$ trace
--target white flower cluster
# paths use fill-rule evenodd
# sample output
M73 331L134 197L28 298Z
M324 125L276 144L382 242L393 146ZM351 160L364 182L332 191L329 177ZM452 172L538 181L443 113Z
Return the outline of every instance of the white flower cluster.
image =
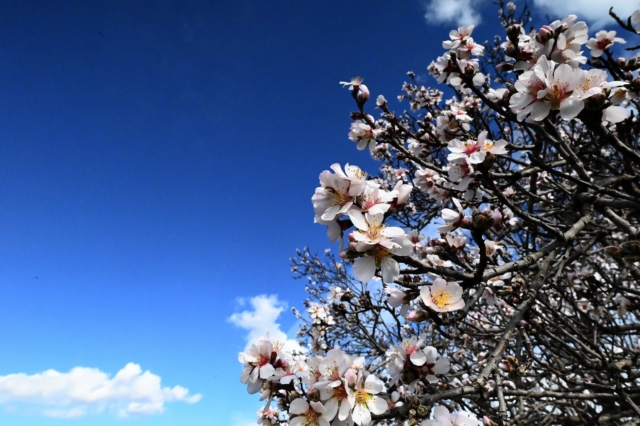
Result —
M245 352L239 354L239 361L245 365L240 380L247 385L249 393L263 392L263 399L277 396L286 399L289 404L288 410L291 415L288 425L295 426L310 425L325 426L349 424L368 425L371 421L371 414L381 414L389 410L389 401L380 395L384 389L384 384L377 376L366 371L364 357L351 357L338 348L328 350L326 357L308 357L303 354L295 356L281 348L278 343L271 342L268 338L262 338ZM259 420L265 424L279 416L268 408L259 412ZM395 397L394 406L401 406Z
M262 399L279 399L278 409L266 407L257 414L260 425L282 424L282 412L291 426L368 425L373 417L409 404L422 410L400 410L396 425L408 418L406 412L415 412L409 424L425 426L480 425L478 418L454 403L441 402L431 410L421 403L427 395L469 385L482 392L516 388L516 383L534 385L534 380L511 354L494 361L494 371L478 386L479 373L521 303L530 277L515 259L532 253L569 228L550 221L535 206L553 206L553 214L576 215L561 203L559 192L579 180L584 187L597 185L590 173L561 173L553 167L570 163L571 147L544 145L562 154L554 166L531 156L552 129L553 143L563 144L570 130L584 136L589 131L614 131L616 123L638 120L635 113L628 117L640 90L640 78L632 74L640 68L640 57L625 61L628 72L609 73L605 61L612 61L612 49L626 42L613 31L600 31L591 39L586 23L571 15L528 33L513 20L507 25L507 41L496 39L492 56L507 59L496 67L498 76L495 80L479 63L486 50L472 39L473 25L452 30L443 45L448 51L427 67L434 78L456 90L456 97L443 102L443 91L421 86L413 73L407 73L414 83L404 83L399 100L408 100L411 111L401 116L391 112L385 96L377 96L378 121L363 110L371 94L359 77L345 83L358 105L348 136L360 150L368 149L374 158L385 161L379 178L371 177L356 166L335 164L321 173L312 200L316 223L327 226L330 242L340 241L340 260L325 252L335 267L328 273L321 261L306 253L292 271L301 275L306 266L310 285L306 290L318 300L305 302L308 315L300 333L311 352L295 353L283 349L281 345L264 338L238 356L244 368L241 378L250 393L261 392ZM558 277L566 280L571 288L546 303L565 317L584 316L598 321L602 307L589 296L589 284L606 282L605 273L619 274L618 266L603 260L600 270L571 262ZM620 292L605 302L615 306L613 315L623 319L634 302L631 293ZM353 351L363 356L351 356L336 345L353 344L351 331L374 345ZM615 235L607 253L622 256L632 245ZM362 325L373 315L372 325L388 329L383 340ZM536 326L522 319L512 336ZM615 147L596 147L608 163ZM528 225L536 230L525 243L519 233ZM640 9L628 21L640 32ZM496 89L491 84L504 83L512 70L511 83ZM521 337L529 354L535 352L525 337ZM570 129L582 119L586 130ZM383 284L365 286L378 275ZM515 6L510 2L505 8L512 18ZM362 285L348 275L348 264L352 272ZM520 243L528 246L519 252L514 250ZM481 338L474 338L473 330L481 331ZM430 213L421 217L420 206ZM496 424L485 416L485 425ZM556 290L544 288L548 296ZM401 274L400 263L408 266Z
M381 269L383 281L391 284L399 275L399 265L392 255L405 256L411 252L412 246L404 231L400 228L385 225L385 214L405 204L408 200L413 187L399 180L392 191L383 190L376 181L366 179L367 175L355 166L346 165L344 172L338 163L330 167L335 172L325 171L320 174L320 184L312 198L317 223L328 225L328 235L332 242L340 238L344 229L353 225L357 229L349 234L349 246L342 256L356 259L354 263L354 275L363 282L368 282L374 277L376 269ZM342 217L349 220L338 220Z

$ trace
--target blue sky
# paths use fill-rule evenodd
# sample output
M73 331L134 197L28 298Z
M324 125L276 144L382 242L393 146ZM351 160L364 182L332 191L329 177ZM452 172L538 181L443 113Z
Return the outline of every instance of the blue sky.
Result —
M400 110L394 99L410 69L432 84L425 67L441 53L441 43L459 18L484 20L473 35L479 42L491 37L495 13L490 1L457 0L445 10L431 8L430 22L425 19L426 2L349 2L89 1L40 1L6 3L0 18L0 342L0 424L12 426L53 425L247 425L260 405L238 381L241 367L236 358L251 330L277 322L285 333L295 325L288 308L302 305L304 282L291 280L288 259L306 243L319 251L329 246L323 228L314 224L310 199L321 172L335 162L357 164L375 173L375 164L347 138L353 101L337 82L362 74L374 97L382 93ZM68 395L84 382L111 388L112 396L82 405ZM144 393L154 404L136 406L132 388ZM26 396L16 395L16 383L33 391Z

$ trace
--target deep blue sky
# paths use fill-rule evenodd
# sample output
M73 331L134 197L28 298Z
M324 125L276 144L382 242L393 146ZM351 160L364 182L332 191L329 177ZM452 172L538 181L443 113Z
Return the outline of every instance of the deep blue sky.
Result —
M5 2L0 18L0 310L0 376L15 373L35 374L49 369L65 372L76 366L94 367L113 375L130 361L161 377L163 386L181 385L204 396L197 404L168 403L166 413L144 419L119 419L107 414L72 420L51 419L0 405L0 424L12 425L231 425L245 416L251 420L258 404L238 381L241 367L235 357L244 347L244 332L226 320L241 309L236 298L275 293L283 301L300 306L305 294L303 282L291 280L288 259L305 243L319 250L329 246L322 227L314 224L310 199L321 172L335 162L358 164L375 173L374 163L347 138L353 101L337 82L362 74L374 97L382 92L393 104L409 69L426 76L425 67L442 52L441 42L455 25L427 25L421 2L317 1L224 2L218 1L33 1ZM286 332L294 323L288 311L279 320ZM487 21L493 23L494 11L489 7ZM485 41L481 26L475 40Z

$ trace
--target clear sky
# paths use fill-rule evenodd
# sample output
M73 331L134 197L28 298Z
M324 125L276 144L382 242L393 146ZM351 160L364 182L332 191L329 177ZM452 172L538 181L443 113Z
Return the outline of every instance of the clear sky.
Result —
M426 75L426 66L442 52L441 43L461 19L484 20L473 35L480 42L492 37L496 21L491 1L455 0L445 10L431 8L430 20L425 19L426 2L339 1L170 1L27 0L5 3L0 18L0 307L0 424L9 426L64 425L244 426L252 422L259 404L238 381L241 369L236 354L245 348L247 336L279 323L284 333L296 327L288 308L302 305L305 283L291 279L288 259L304 244L320 251L329 246L323 227L314 224L310 199L321 172L335 162L357 164L375 174L375 164L347 138L354 102L338 82L361 74L374 97L384 93L394 108L407 70L415 70L428 86L436 83Z

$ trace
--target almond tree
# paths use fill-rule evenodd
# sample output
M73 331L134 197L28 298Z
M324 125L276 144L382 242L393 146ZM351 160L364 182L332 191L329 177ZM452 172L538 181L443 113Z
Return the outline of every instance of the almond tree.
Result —
M342 84L351 92L357 107L348 137L380 161L380 175L368 175L356 166L334 164L322 174L313 198L316 222L327 227L329 239L340 246L339 254L314 255L307 247L291 260L295 277L308 279L306 314L293 310L301 320L300 339L309 351L291 352L265 338L239 357L245 368L240 380L267 402L258 422L265 425L480 425L609 425L640 424L640 265L640 125L638 118L640 87L640 57L633 56L640 29L640 9L628 18L609 12L629 41L614 31L601 31L590 38L588 25L572 15L539 28L528 28L529 10L517 14L514 4L499 4L499 18L507 36L481 45L472 40L473 25L451 31L442 55L427 67L442 89L421 86L411 71L399 99L408 105L408 111L393 112L382 94L371 107L370 92L359 77Z

